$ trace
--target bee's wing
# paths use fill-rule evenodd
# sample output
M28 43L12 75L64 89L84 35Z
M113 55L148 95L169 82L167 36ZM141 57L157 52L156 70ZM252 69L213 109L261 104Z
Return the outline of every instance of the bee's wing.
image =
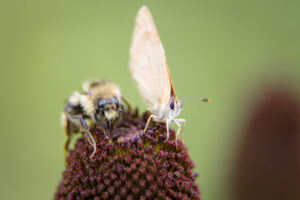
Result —
M136 21L130 52L130 70L133 77L137 83L140 92L148 107L148 109L157 111L168 103L170 99L171 91L171 78L170 78L165 55L164 50L162 45L157 31L152 17L149 10L144 6L139 11L137 16Z

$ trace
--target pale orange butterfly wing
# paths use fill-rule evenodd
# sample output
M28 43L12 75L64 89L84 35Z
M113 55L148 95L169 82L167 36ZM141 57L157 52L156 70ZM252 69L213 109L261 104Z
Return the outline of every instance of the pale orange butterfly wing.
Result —
M130 70L133 77L137 83L140 92L143 98L147 105L149 110L155 114L159 113L161 109L167 105L170 99L172 89L172 95L175 95L168 69L164 50L162 45L157 31L152 17L150 11L144 6L139 10L138 15L136 19L136 23L132 40L132 44L130 50Z

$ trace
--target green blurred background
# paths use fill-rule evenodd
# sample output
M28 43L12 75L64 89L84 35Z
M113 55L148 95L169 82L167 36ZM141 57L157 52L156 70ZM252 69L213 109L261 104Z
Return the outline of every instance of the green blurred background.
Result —
M189 100L184 100L184 109L180 116L188 120L184 134L184 141L189 148L189 152L196 165L196 170L199 174L198 182L202 192L203 199L209 200L230 199L227 186L231 165L240 136L238 132L247 118L245 113L257 98L255 91L267 80L278 79L283 80L298 90L300 82L300 38L300 5L299 1L240 1L236 0L222 1L177 1L139 0L131 1L69 0L65 1L49 0L2 0L0 4L0 27L1 100L0 183L0 199L52 199L64 167L64 158L63 145L65 138L63 131L60 127L60 114L66 98L75 90L81 90L81 82L97 78L114 81L120 86L123 94L132 105L144 110L145 106L128 71L128 54L136 13L143 4L147 5L152 12L166 52L170 70L178 96L211 97L213 102L207 104Z

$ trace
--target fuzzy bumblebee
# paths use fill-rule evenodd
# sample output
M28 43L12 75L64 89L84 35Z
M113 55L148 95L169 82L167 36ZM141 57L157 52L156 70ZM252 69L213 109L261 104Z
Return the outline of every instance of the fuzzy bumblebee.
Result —
M67 100L61 116L62 125L65 130L67 136L67 140L65 144L65 150L68 150L72 134L75 133L81 132L87 140L93 147L93 151L91 157L95 154L96 150L96 143L92 134L89 129L98 126L105 135L107 128L111 134L113 130L117 127L122 115L123 110L123 106L122 102L124 101L127 103L123 97L119 88L116 84L108 81L91 81L83 84L84 92L75 92Z

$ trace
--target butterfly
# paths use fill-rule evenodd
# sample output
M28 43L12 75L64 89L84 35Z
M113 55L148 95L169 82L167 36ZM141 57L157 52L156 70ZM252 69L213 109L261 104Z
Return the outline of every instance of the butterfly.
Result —
M151 14L149 10L145 5L138 12L136 19L135 26L130 51L130 60L129 64L131 75L136 82L140 93L147 106L147 107L151 114L148 119L144 131L145 133L152 119L155 121L166 123L167 134L166 141L169 139L169 123L174 122L178 127L176 134L176 145L178 135L181 134L185 124L186 119L178 119L176 118L180 113L182 109L182 104L181 99L177 98L168 68L164 49L161 42Z

